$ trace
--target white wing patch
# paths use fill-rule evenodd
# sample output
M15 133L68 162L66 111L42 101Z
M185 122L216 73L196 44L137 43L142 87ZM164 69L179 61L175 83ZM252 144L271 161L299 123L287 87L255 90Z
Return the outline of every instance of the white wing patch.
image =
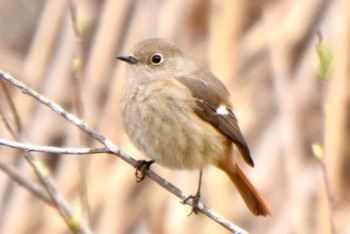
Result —
M229 113L229 112L226 106L222 104L220 105L219 106L216 110L216 113L220 115L228 115Z

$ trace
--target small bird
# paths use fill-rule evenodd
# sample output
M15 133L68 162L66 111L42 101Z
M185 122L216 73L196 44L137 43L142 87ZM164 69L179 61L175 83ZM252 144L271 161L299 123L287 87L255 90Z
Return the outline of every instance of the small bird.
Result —
M154 38L136 44L130 54L115 57L129 64L127 77L120 103L120 109L123 125L131 141L146 155L152 159L151 164L155 161L162 165L171 169L199 169L201 173L203 168L212 165L224 171L235 186L251 212L255 215L267 216L271 214L270 208L240 168L233 156L233 147L236 146L244 160L249 166L254 166L250 152L239 127L237 119L232 110L229 93L224 84L207 69L191 60L173 43L163 39ZM200 185L197 194L199 199Z

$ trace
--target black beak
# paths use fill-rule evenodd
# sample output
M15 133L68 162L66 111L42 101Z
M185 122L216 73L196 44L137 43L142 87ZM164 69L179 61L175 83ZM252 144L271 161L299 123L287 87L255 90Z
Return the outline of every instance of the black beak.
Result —
M135 64L139 61L135 58L136 57L130 56L121 55L119 56L114 57L122 61L126 62L130 64Z

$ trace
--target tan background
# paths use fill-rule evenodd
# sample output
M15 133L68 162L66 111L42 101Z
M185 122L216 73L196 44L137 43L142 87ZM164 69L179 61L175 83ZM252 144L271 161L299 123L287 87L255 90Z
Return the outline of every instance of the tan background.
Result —
M125 77L126 65L114 59L115 55L128 52L135 43L151 37L161 37L174 41L190 56L209 67L229 88L240 125L253 154L255 169L243 167L247 174L272 207L273 215L267 218L255 217L250 213L228 179L214 168L205 170L202 201L224 217L252 233L331 233L330 220L334 221L336 233L350 233L350 101L349 95L350 83L350 4L348 0L329 2L325 0L271 0L255 1L233 0L84 0L35 0L0 0L0 68L81 118L115 143L124 151L138 158L143 157L127 139L121 125L118 109L119 95ZM178 199L148 179L139 184L135 182L134 169L119 159L109 155L76 156L66 155L36 154L48 169L55 183L73 211L87 220L87 212L81 212L81 196L85 183L87 191L87 199L90 215L89 222L93 233L228 233L225 229L203 215L188 215L190 207L181 205ZM69 229L56 210L41 201L34 195L16 184L5 173L0 173L0 233L70 233ZM13 87L8 86L23 124L22 130L18 131L25 143L65 147L100 146L59 116ZM188 194L196 192L198 173L171 171L154 164L153 169ZM323 38L332 51L334 58L329 80L321 81L317 75L317 30L322 32ZM20 152L0 145L0 162L15 168L28 179L35 181L35 176ZM310 146L315 143L320 144L325 153L329 180L334 197L334 204L327 199L324 179L319 160L313 154ZM0 104L4 118L14 125L13 116L4 96L4 89L0 88ZM0 138L13 139L3 121L0 120ZM81 36L74 32L74 24L83 27ZM76 101L81 92L81 102ZM324 105L329 112L325 116ZM73 65L80 64L76 70Z

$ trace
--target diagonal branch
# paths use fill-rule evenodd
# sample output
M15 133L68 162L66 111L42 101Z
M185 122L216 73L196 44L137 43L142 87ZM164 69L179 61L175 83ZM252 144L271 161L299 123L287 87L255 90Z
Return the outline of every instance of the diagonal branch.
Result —
M43 201L51 206L53 205L52 201L45 190L40 186L34 182L31 181L26 178L15 170L15 169L0 161L0 169L5 173L12 179L17 183L25 188L30 191Z
M77 117L67 112L60 106L46 98L12 77L8 74L0 70L0 77L4 79L20 89L25 93L29 95L37 100L51 109L92 137L103 144L106 148L106 153L114 154L128 163L134 167L136 166L137 160L136 160L127 154L123 152L115 145L109 140L93 129L84 123ZM216 213L200 203L197 207L197 210L233 233L238 234L246 234L247 232L220 216ZM192 205L192 200L184 201L188 196L186 195L179 189L155 173L151 170L147 169L145 173L147 176L159 185L178 197L182 200L188 205Z
M37 195L38 197L46 202L50 201L50 205L56 208L58 212L71 230L82 234L87 233L85 234L91 233L90 228L84 222L80 222L80 220L76 220L73 212L70 208L61 194L58 190L53 182L49 177L47 173L43 170L35 156L29 151L31 150L26 150L23 155L23 157L28 163L34 171L42 186L42 190L38 190L38 187L30 181L23 177L19 177L20 173L16 173L8 167L2 166L0 168L17 183L25 187L30 191ZM8 103L13 106L10 109L12 113L16 118L15 125L16 123L16 131L11 126L8 120L0 108L0 114L6 126L14 138L19 141L23 138L22 134L22 124L15 107L13 103L12 97L8 94L7 99ZM5 91L7 89L2 79L1 82ZM45 194L41 192L44 190Z

